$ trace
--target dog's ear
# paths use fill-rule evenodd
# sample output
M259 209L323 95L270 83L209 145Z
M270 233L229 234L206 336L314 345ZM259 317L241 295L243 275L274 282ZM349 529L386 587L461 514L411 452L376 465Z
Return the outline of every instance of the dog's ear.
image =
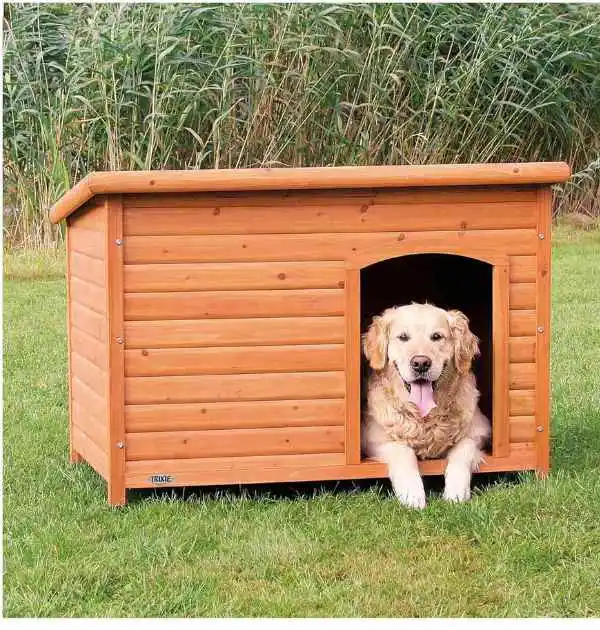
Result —
M370 366L375 370L383 370L387 361L388 338L389 332L389 321L384 315L380 316L375 316L372 323L367 332L363 336L363 350L366 357L369 361Z
M479 353L479 348L478 339L471 331L469 327L469 319L461 312L456 310L448 311L449 323L454 344L454 359L455 365L459 373L463 374L467 374L471 368L472 361Z

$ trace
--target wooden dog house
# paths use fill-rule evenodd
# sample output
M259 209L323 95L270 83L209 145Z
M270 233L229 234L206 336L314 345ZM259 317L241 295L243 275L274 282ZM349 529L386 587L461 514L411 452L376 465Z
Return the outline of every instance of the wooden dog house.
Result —
M440 306L463 309L481 340L482 355L476 366L483 408L493 421L493 438L483 471L548 470L551 184L568 178L569 168L563 162L409 167L400 166L159 172L111 172L90 174L52 208L52 221L67 220L70 435L72 461L86 460L108 483L109 503L124 504L128 488L386 477L384 465L360 457L361 382L360 336L372 315L391 305L426 299ZM444 460L422 461L423 473L441 474Z

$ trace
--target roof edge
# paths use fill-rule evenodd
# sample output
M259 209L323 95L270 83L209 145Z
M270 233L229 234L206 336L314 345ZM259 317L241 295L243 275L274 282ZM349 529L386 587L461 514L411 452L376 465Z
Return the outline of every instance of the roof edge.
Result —
M384 188L495 185L549 184L562 182L569 178L571 173L569 165L563 162L539 162L534 163L460 164L413 166L352 166L330 167L190 170L186 171L129 171L95 172L88 175L64 195L51 209L50 218L53 223L57 223L69 216L96 194L110 194L248 191L290 189L363 188Z

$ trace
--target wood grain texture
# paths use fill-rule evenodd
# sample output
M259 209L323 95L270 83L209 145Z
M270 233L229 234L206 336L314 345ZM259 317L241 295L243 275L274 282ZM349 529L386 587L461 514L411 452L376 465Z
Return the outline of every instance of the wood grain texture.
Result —
M510 309L517 310L528 310L535 309L536 305L536 288L535 283L515 283L510 285L510 294L509 299Z
M338 398L343 397L345 393L344 372L298 372L291 373L185 376L153 377L127 377L125 381L125 400L127 404L138 404L180 402L207 402L228 401Z
M71 306L71 323L72 327L82 331L102 343L107 340L108 328L107 315L96 312L88 307L70 300Z
M73 425L73 443L75 449L83 458L87 462L104 478L108 479L108 470L106 454L101 450L87 434L82 431L80 427Z
M71 356L71 362L73 374L86 385L89 387L101 397L105 396L108 379L107 373L87 359L72 351Z
M52 208L50 214L51 221L57 223L73 212L94 195L107 194L163 193L182 192L288 190L363 188L387 188L449 186L518 185L540 183L554 183L566 180L570 174L569 166L564 163L517 163L511 164L487 164L465 165L458 164L411 166L356 166L301 168L217 169L213 170L101 172L92 173L63 196Z
M345 390L346 410L345 436L346 450L346 463L350 465L360 463L361 434L361 347L360 324L361 305L360 296L360 269L348 269L346 279L346 299L345 310L346 332Z
M544 476L548 474L550 465L550 339L551 313L550 309L551 291L551 238L550 240L552 202L551 189L547 187L540 187L538 191L538 234L544 234L544 239L538 239L537 258L537 324L538 328L536 350L536 425L542 429L536 433L537 471L539 475Z
M71 251L69 246L70 238L70 226L72 222L71 218L67 218L66 243L66 286L67 302L66 307L67 329L67 373L68 395L69 423L69 462L73 464L82 462L83 457L74 449L73 438L73 406L72 385L73 375L71 361L71 352L73 336L73 332L72 323L73 317L71 313L72 302L70 298L71 270L70 253Z
M520 443L524 442L529 443L535 443L536 439L536 424L534 416L519 416L509 418L509 423L510 443Z
M511 284L514 283L535 283L536 279L536 257L534 253L530 255L514 256L510 256L510 273L509 275Z
M127 376L181 376L205 374L221 374L283 372L342 371L345 366L344 344L322 344L320 345L274 346L257 346L210 348L170 348L148 349L127 349L125 356L125 372Z
M160 473L172 476L169 486L289 482L347 479L387 478L387 473L385 464L367 460L357 465L345 465L345 454L291 455L236 458L217 458L135 461L127 462L126 477L128 487L156 487L150 476ZM536 458L535 445L530 443L513 444L509 456L502 458L487 457L480 467L481 473L506 471L527 470L535 467ZM425 475L442 475L446 465L446 459L419 462L420 472Z
M89 414L99 419L105 419L107 416L107 405L106 398L100 396L92 389L75 375L73 375L72 384L72 400L79 405Z
M536 410L536 395L534 390L511 390L509 393L509 416L527 416L534 415Z
M193 458L240 457L262 455L306 454L317 453L338 453L344 451L344 428L339 426L329 427L296 427L253 429L237 429L210 431L183 431L156 433L132 433L127 435L127 460L151 460Z
M537 319L535 310L511 310L509 314L509 331L511 337L518 337L535 336L536 334Z
M511 390L530 390L536 388L536 377L537 367L535 363L516 363L509 366L509 385Z
M503 201L463 204L458 199L453 203L445 204L433 201L427 204L409 204L400 197L397 203L377 204L355 202L351 205L333 205L326 202L321 205L293 206L274 203L263 206L224 206L184 208L157 205L153 208L128 208L125 215L125 232L128 236L139 235L182 235L245 234L306 234L340 232L368 232L495 229L534 228L536 224L535 202L528 203Z
M300 289L309 288L314 289L343 288L345 267L342 262L327 262L314 261L310 262L251 263L157 264L126 265L124 272L125 292L132 293L177 291L242 290Z
M343 343L345 336L344 317L301 317L296 318L259 318L255 319L189 320L125 322L127 348L205 347L273 345L298 345L328 343Z
M508 260L504 264L493 266L493 283L492 292L493 315L492 330L493 334L492 343L493 394L492 409L492 451L495 457L507 457L509 449L508 418L508 345L509 325L507 316L508 312L509 297Z
M103 453L104 457L107 462L107 452L108 448L107 439L107 435L106 418L96 416L77 402L75 402L73 408L73 424L86 434Z
M107 419L109 452L109 469L108 500L111 505L123 505L126 501L125 470L125 449L123 445L125 441L124 412L125 393L124 358L124 343L118 342L124 335L123 247L118 245L118 241L123 239L123 219L122 196L116 195L108 198L106 204L108 216L108 232L106 257L107 265L106 275L107 279L109 314L108 324L109 368L109 380L107 388L107 394L109 415Z
M71 233L69 246L71 251L75 251L100 260L104 260L105 254L105 243L106 235L104 232L75 227L70 228Z
M472 204L493 203L499 202L533 204L537 204L536 187L531 185L504 186L471 186L406 188L396 187L389 188L355 187L344 189L288 189L253 191L225 191L128 194L124 196L124 206L127 211L145 208L186 209L245 208L252 209L273 206L284 210L302 208L328 208L341 206L384 205Z
M510 363L531 363L535 362L536 352L536 338L532 336L528 337L511 337L509 340L509 359Z
M104 261L75 251L70 251L70 264L72 276L105 289L106 283L105 265Z
M174 404L159 404L126 406L125 410L126 432L139 432L162 431L166 428L173 431L266 428L304 426L343 425L345 417L345 401L341 399L258 401Z
M512 230L491 230L414 232L298 234L254 235L153 236L132 236L127 238L125 244L125 260L127 264L157 263L246 262L278 262L284 257L286 261L360 261L360 267L385 258L418 251L437 251L477 256L483 259L496 255L520 255L533 253L538 242L534 229L516 229Z
M71 284L70 299L74 302L81 304L102 315L106 314L107 310L107 293L103 288L80 279L76 277L71 277Z
M108 364L106 345L102 343L95 338L89 335L85 332L76 328L71 329L70 344L72 351L91 362L101 370L106 372Z
M70 226L76 229L82 229L101 232L105 235L106 233L107 215L105 203L105 197L98 196L93 198L82 206L74 213L69 218L70 222Z
M136 320L147 320L227 318L286 317L344 315L344 291L340 289L295 289L293 290L246 291L208 291L177 293L134 293L125 295L125 319L129 321Z

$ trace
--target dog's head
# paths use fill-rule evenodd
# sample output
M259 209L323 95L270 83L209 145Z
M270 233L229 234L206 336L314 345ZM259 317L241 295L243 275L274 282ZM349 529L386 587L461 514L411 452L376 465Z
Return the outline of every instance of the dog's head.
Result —
M473 359L479 353L478 338L470 331L467 317L458 310L447 311L428 304L412 304L388 309L379 316L374 317L372 324L363 338L363 350L373 370L383 370L388 363L394 366L410 391L411 383L430 383L434 386L446 367L452 365L459 374L467 374L470 370Z

